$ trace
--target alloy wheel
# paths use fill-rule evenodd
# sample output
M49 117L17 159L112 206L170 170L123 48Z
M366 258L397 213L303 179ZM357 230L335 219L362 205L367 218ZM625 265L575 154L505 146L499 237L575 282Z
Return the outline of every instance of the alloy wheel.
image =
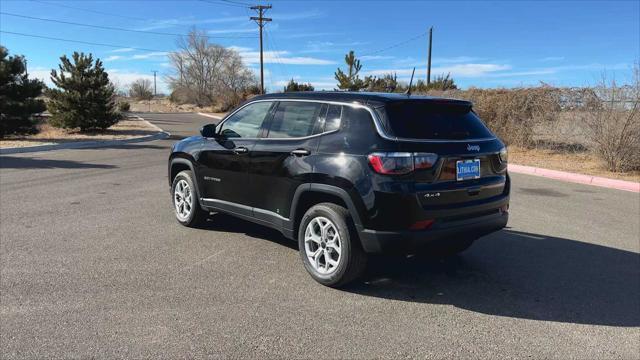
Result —
M313 269L320 274L325 275L333 273L337 268L340 263L342 249L340 236L334 223L324 217L315 217L310 221L305 230L304 242L305 248L305 253Z
M176 214L179 220L186 221L189 217L191 213L193 206L193 198L191 189L187 181L183 179L179 180L174 189L174 203Z

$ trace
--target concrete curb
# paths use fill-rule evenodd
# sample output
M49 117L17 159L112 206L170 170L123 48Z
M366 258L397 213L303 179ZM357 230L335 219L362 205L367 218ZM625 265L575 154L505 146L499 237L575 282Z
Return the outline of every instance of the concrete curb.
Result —
M221 121L222 117L218 116L205 113L198 112L197 114L203 116L216 119Z
M612 179L588 175L567 172L540 168L513 164L509 164L507 169L511 172L543 177L569 182L584 184L632 192L640 193L640 183L636 182Z
M90 141L55 144L13 148L4 148L0 149L0 155L16 154L21 153L38 152L55 150L70 149L95 148L121 145L122 144L134 143L158 140L167 138L171 135L157 126L138 116L135 117L145 122L158 131L158 133L134 138L118 140L96 141Z

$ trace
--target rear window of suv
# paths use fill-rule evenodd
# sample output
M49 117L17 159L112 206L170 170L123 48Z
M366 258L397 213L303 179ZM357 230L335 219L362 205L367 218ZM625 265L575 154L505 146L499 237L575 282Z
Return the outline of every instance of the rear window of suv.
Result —
M437 104L426 102L411 101L409 102L397 102L389 103L385 107L377 109L385 127L394 135L400 138L451 140L463 140L494 137L491 132L472 110L470 106L454 104Z

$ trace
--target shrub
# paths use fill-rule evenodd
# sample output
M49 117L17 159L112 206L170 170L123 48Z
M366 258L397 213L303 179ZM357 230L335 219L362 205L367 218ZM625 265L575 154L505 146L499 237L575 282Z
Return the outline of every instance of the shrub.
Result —
M298 92L309 91L313 91L315 90L313 86L309 83L305 84L303 83L299 83L291 79L288 84L284 87L284 92Z
M128 112L130 109L130 103L126 101L122 101L118 103L118 110L121 112Z
M394 73L389 73L379 77L367 77L365 80L367 86L366 90L376 92L394 92L397 90L406 90L406 86L399 83L397 79L397 75Z
M129 90L129 96L138 100L149 100L153 98L152 85L150 79L137 79L130 85Z
M50 99L48 106L51 116L50 122L53 126L65 128L78 128L82 131L98 129L105 129L116 123L120 118L120 114L116 111L115 98L115 90L108 77L99 58L94 63L92 54L87 55L83 53L73 52L73 64L65 55L60 58L59 72L52 70L51 79L58 88L48 90L47 94Z
M633 170L640 170L640 69L637 63L634 69L634 85L625 87L620 86L613 80L608 82L605 74L593 92L588 93L584 103L598 103L599 105L580 112L579 116L586 126L587 134L593 145L594 150L606 164L608 170L615 172Z
M0 137L10 134L19 133L31 133L35 131L35 123L32 118L33 114L39 113L45 110L45 105L43 101L37 98L42 92L44 85L41 81L28 79L22 56L8 56L8 50L4 47L0 46Z

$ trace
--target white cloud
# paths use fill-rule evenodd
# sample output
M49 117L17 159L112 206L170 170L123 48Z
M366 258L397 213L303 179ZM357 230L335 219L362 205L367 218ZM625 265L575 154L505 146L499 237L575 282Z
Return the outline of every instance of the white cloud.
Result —
M356 46L367 44L364 42L360 42L356 41L352 42L339 42L339 43L328 41L308 41L305 49L300 51L302 53L314 53L329 52L342 51L346 53L347 51Z
M467 56L456 56L458 57L433 58L432 61L435 64L446 64L453 63L451 64L461 63L465 63L476 62L483 59L480 58Z
M44 82L49 87L53 86L53 84L50 78L51 73L51 69L46 68L42 67L30 67L28 70L29 78L35 78L40 80Z
M168 55L168 53L166 52L151 52L147 53L134 55L130 58L134 60L146 59L154 57L163 57Z
M546 57L539 60L540 61L544 62L548 62L561 61L565 59L565 57L563 56L554 56L550 57Z
M131 52L136 50L132 48L118 48L120 49L115 49L108 52L114 53L118 53Z
M325 15L325 13L317 9L307 11L292 13L287 13L283 14L275 12L270 16L279 21L301 20L321 17Z
M122 56L116 55L113 55L109 56L102 61L107 62L119 60L125 58Z
M192 17L187 17L167 19L155 19L150 20L144 25L135 30L148 31L181 26L188 26L208 24L213 24L246 21L248 17L233 16L224 17L203 19L196 19Z
M309 57L291 57L289 51L264 51L263 54L264 63L270 63L294 65L328 65L335 64L335 61ZM260 63L260 53L251 49L243 47L229 47L232 49L236 50L242 58L245 63L249 65Z
M188 26L212 24L237 23L248 22L248 16L225 16L227 17L222 17L199 19L192 17L186 17L166 19L152 19L147 21L141 26L135 30L148 31L169 28L183 26L181 27ZM315 9L310 11L291 13L273 13L272 17L280 21L302 20L305 19L316 18L324 16L324 12Z
M479 63L481 64L472 63L467 64L458 64L446 66L440 66L432 67L431 73L436 75L449 73L452 77L456 78L482 77L492 73L511 69L510 65L503 64ZM378 76L390 73L394 73L400 76L411 76L413 69L404 68L406 69L384 69L369 71L365 73L368 75L374 75ZM421 69L416 68L416 76L422 76L426 75L426 70L423 66Z
M307 33L293 32L289 32L284 34L279 35L279 38L286 39L292 39L310 37L320 37L327 36L338 35L341 33L327 32L315 32Z
M367 55L359 57L359 59L364 60L385 60L394 59L394 56L390 56L374 55Z
M245 33L253 33L257 34L258 33L258 29L257 27L254 27L250 28L243 28L227 29L207 30L207 33L212 35L219 34L224 34Z

